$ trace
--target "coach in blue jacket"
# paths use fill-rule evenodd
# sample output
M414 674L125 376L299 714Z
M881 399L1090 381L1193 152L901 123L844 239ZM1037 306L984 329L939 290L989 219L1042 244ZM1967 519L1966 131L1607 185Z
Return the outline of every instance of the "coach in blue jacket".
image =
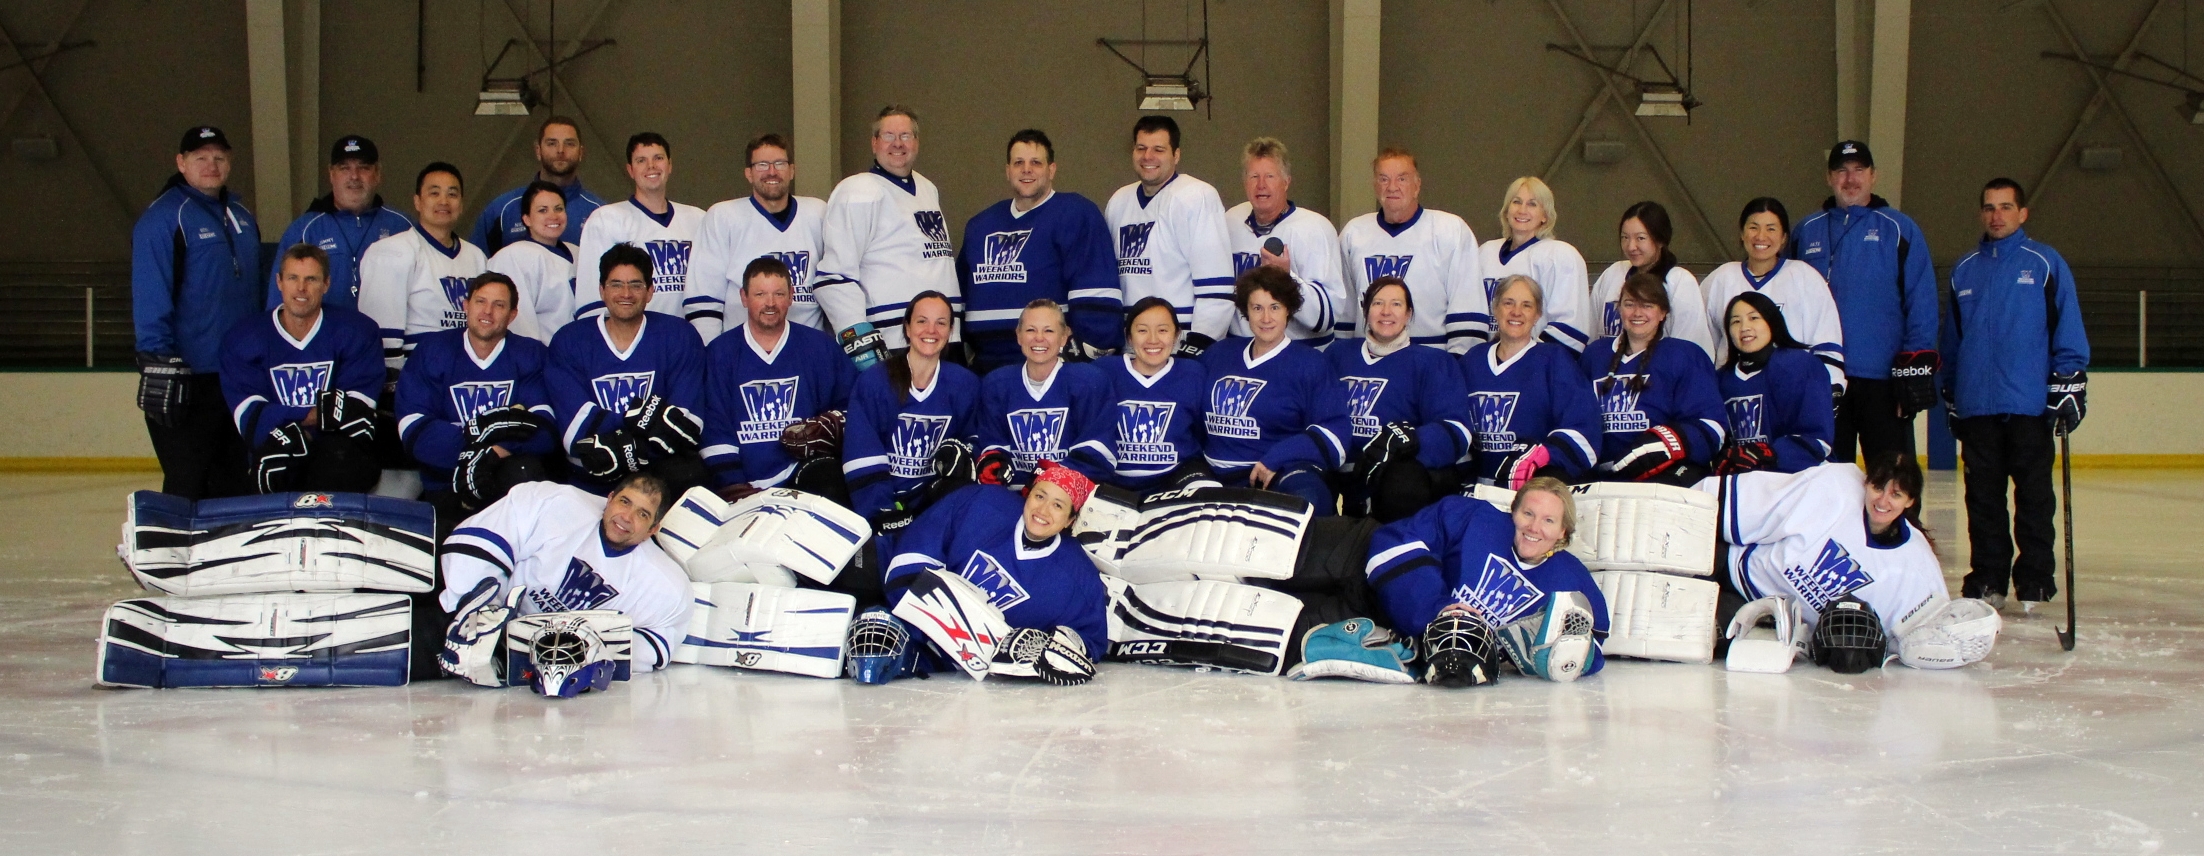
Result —
M357 310L360 260L371 244L414 228L411 219L385 206L379 192L382 179L378 148L368 137L347 134L332 145L327 173L331 192L313 200L302 214L287 227L277 245L279 252L301 242L317 246L330 256L328 292L323 305ZM269 271L265 307L271 309L282 304L279 268Z
M2091 357L2070 268L2054 248L2030 239L2021 227L2028 217L2025 190L2009 178L1991 180L1982 190L1980 216L1985 231L1978 249L1957 262L1951 276L1952 305L1942 324L1941 349L1947 360L1943 393L1952 418L1952 434L1962 442L1972 568L1963 580L1963 597L1981 597L2002 607L2009 581L2022 602L2047 602L2054 596L2053 487L2054 433L2072 432L2086 413L2086 367ZM2014 487L2013 517L2007 517L2006 481Z
M259 228L251 212L226 189L232 148L220 128L201 125L184 132L176 160L177 173L139 219L132 234L132 303L137 357L141 374L138 401L164 475L163 492L193 499L245 494L242 444L225 405L219 378L224 337L232 326L261 306Z
M1837 404L1836 431L1830 461L1854 462L1856 441L1858 454L1870 458L1892 452L1914 453L1913 415L1936 404L1938 301L1934 270L1925 238L1915 222L1873 192L1876 176L1872 154L1864 143L1843 140L1830 151L1827 178L1833 193L1820 210L1792 229L1789 257L1811 265L1828 283L1840 315L1847 387Z

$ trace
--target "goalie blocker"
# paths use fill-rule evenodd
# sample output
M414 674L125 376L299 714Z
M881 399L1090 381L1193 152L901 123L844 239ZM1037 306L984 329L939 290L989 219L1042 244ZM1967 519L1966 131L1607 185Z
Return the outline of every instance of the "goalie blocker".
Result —
M403 594L361 593L312 593L304 594L255 594L189 598L163 597L131 599L114 604L106 613L96 672L97 684L124 687L400 686L407 684L411 625L411 600Z
M143 587L159 593L184 597L273 592L370 590L405 593L429 592L435 583L434 511L425 503L358 494L302 493L194 501L149 490L131 494L118 553Z

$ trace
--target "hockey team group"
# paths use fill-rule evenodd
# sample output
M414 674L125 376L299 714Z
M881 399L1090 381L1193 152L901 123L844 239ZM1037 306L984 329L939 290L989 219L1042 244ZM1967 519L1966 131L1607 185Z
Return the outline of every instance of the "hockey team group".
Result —
M1462 217L1423 207L1415 154L1389 147L1371 164L1378 208L1343 227L1293 203L1287 146L1261 137L1243 148L1244 203L1226 210L1215 187L1179 172L1181 129L1169 116L1141 117L1130 134L1136 177L1102 205L1055 188L1055 148L1045 132L1021 130L1003 148L1011 196L972 217L954 244L934 185L918 171L919 118L891 105L872 123L873 164L820 199L794 195L793 147L773 133L745 147L750 194L703 210L669 200L672 144L651 132L627 140L628 199L607 205L580 185L578 126L557 116L539 126L535 181L491 200L464 238L465 183L457 166L432 162L415 176L412 219L383 206L378 148L358 135L332 145L327 194L292 224L263 266L255 220L226 188L232 149L219 128L187 131L172 181L135 228L133 280L142 408L165 474L163 491L133 494L119 553L148 596L108 610L98 681L119 686L395 685L440 675L566 697L680 662L879 682L937 671L1084 684L1102 660L1460 687L1521 675L1575 681L1615 655L1781 673L1802 657L1838 670L1964 667L1989 653L2009 588L2026 604L2053 598L2050 468L2055 442L2083 419L2089 353L2070 270L2055 250L2026 236L2026 190L1999 177L1981 191L1981 245L1955 266L1945 307L1919 227L1873 193L1873 155L1849 140L1828 154L1829 201L1797 224L1779 199L1753 198L1737 219L1743 255L1700 280L1676 263L1668 211L1650 200L1623 211L1616 231L1623 257L1593 281L1578 250L1557 238L1554 193L1535 176L1510 183L1487 242ZM1919 515L1924 480L1914 457L1914 415L1941 405L1964 446L1972 567L1954 600Z

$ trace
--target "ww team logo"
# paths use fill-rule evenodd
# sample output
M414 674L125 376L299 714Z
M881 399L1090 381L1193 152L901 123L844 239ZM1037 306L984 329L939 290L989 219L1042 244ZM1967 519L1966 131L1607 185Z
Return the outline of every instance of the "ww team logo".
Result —
M796 419L794 414L800 377L745 382L739 388L748 418L737 427L738 444L777 443L783 430Z
M922 258L946 258L954 255L947 230L943 213L937 210L913 212L917 226L926 238L922 253Z
M1119 227L1119 275L1148 275L1152 273L1152 265L1145 254L1154 222L1125 224Z
M1729 425L1738 442L1755 442L1766 441L1763 397L1758 394L1727 399L1725 405Z
M1175 402L1120 401L1117 421L1118 441L1115 447L1119 464L1149 466L1176 466L1178 461L1175 449L1166 439L1168 428L1175 414Z
M1382 378L1345 377L1341 379L1347 385L1349 412L1354 436L1361 438L1376 437L1380 427L1380 421L1373 413L1375 405L1383 393L1388 381Z
M507 406L511 403L512 381L482 381L456 384L449 389L454 413L459 421L466 422L485 412Z
M1619 316L1619 301L1611 301L1603 304L1602 323L1602 335L1609 337L1620 337L1622 330L1621 320Z
M811 274L812 260L810 251L789 251L764 254L780 261L788 267L791 273L791 285L794 303L813 303L809 281Z
M1382 277L1391 276L1406 279L1413 259L1413 255L1371 255L1363 258L1366 274L1366 282L1373 282Z
M624 414L632 404L651 396L653 381L653 372L600 375L591 381L598 407L615 414Z
M984 261L974 267L971 277L973 283L1013 282L1026 282L1027 270L1020 260L1022 251L1032 237L1032 229L1008 232L997 232L987 235L984 241Z
M1260 431L1257 421L1246 414L1266 384L1265 380L1227 375L1217 379L1212 387L1209 413L1206 422L1209 432L1215 436L1237 439L1260 439Z
M898 478L922 478L934 473L931 459L935 450L946 436L952 418L945 415L906 414L900 414L890 434L889 467L891 474Z
M679 240L652 240L645 243L643 247L653 260L650 278L654 286L654 293L679 293L684 292L692 245L691 241Z
M306 364L287 364L271 367L269 371L271 382L280 404L289 407L313 407L317 405L320 394L328 385L333 369L333 360Z
M1451 594L1455 602L1476 604L1495 628L1510 623L1526 614L1544 598L1544 592L1527 580L1515 564L1502 556L1488 555L1485 564L1474 585L1467 583L1458 586Z
M1517 450L1516 435L1512 430L1512 417L1517 407L1520 393L1515 392L1479 392L1470 394L1469 399L1478 449L1483 452L1509 453Z
M1835 601L1874 581L1836 540L1830 540L1825 543L1811 567L1793 566L1782 571L1782 575L1800 595L1810 609L1818 613Z
M990 604L1000 610L1006 611L1029 599L1029 594L1002 564L984 551L975 551L959 574L987 593Z
M1649 418L1638 408L1642 390L1631 390L1631 381L1640 376L1634 375L1610 375L1608 391L1601 397L1604 429L1608 433L1648 430Z
M1068 408L1040 408L1011 411L1006 417L1014 444L1013 457L1016 468L1023 471L1034 471L1041 460L1061 461L1065 456L1062 446L1062 438L1068 417Z
M572 557L556 591L530 589L529 596L540 612L576 611L598 608L620 593L587 563L578 557Z
M439 284L444 295L453 309L459 312L463 322L464 316L464 306L467 295L469 282L466 278L451 276L439 277Z
M1260 265L1260 253L1246 253L1234 252L1233 257L1234 275L1236 277Z

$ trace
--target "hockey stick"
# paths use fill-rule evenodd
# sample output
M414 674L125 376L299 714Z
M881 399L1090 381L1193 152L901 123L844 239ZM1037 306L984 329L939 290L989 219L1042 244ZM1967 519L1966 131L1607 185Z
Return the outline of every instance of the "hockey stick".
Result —
M2065 574L2067 616L2066 627L2054 629L2063 651L2074 651L2076 637L2076 611L2075 602L2073 518L2071 492L2071 462L2067 430L2063 426L2058 429L2059 449L2061 464Z

